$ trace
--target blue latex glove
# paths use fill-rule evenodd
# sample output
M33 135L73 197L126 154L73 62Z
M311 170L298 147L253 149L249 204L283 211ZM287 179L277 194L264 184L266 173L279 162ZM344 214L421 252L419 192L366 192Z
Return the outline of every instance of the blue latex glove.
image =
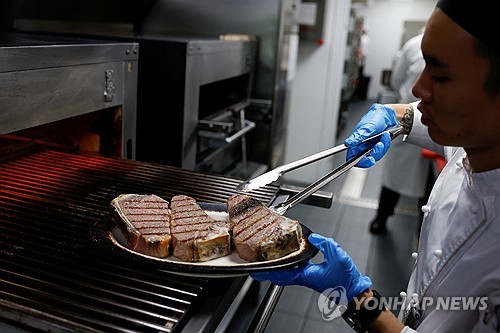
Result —
M373 145L373 149L370 155L360 160L357 165L358 167L367 168L372 166L385 155L391 144L391 139L389 134L385 133L380 137L380 141L375 144L371 142L360 144L364 139L366 139L371 136L382 132L388 128L398 124L398 122L395 111L391 108L381 104L375 103L370 108L357 125L354 130L344 143L349 148L347 152L347 161Z
M311 244L320 250L324 256L324 261L320 264L315 264L310 261L301 266L283 270L271 271L252 273L251 275L255 280L260 281L269 280L274 283L281 286L290 285L299 285L311 288L321 293L329 288L344 287L346 291L348 302L371 286L372 283L369 277L361 275L354 263L347 253L331 238L326 238L318 234L313 233L308 238Z

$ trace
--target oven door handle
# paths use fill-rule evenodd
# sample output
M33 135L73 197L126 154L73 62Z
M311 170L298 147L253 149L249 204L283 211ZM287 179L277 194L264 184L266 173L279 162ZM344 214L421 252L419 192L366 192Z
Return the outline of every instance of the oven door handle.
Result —
M248 120L244 120L245 126L237 132L231 136L226 138L225 137L225 141L228 143L231 143L247 134L249 131L253 130L256 126L256 124L255 123Z

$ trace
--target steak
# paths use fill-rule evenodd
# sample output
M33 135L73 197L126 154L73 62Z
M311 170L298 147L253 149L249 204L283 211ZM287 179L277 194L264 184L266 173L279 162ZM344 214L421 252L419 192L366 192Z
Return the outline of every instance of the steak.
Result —
M123 194L111 201L112 212L111 218L122 230L132 250L148 255L161 258L168 256L170 248L171 239L170 230L170 219L169 202L155 195Z
M245 260L254 262L280 258L288 254L300 249L302 240L302 229L298 221L283 216L276 213L265 206L257 200L247 195L236 194L230 197L227 202L229 216L232 225L233 241L240 257Z
M178 258L184 261L206 261L227 255L231 253L230 231L228 222L218 221L210 217L197 203L195 199L184 195L178 195L171 198L171 230L173 245L173 255Z

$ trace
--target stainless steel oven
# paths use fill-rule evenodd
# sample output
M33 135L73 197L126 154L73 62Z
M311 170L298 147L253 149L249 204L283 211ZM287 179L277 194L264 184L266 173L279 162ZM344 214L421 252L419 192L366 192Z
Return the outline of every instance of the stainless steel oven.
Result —
M110 201L121 193L154 193L166 198L182 193L207 202L223 202L234 193L239 179L159 164L135 160L135 116L138 61L141 51L139 44L42 35L2 34L0 48L0 235L0 330L12 332L48 331L53 332L172 332L263 331L281 289L269 284L255 283L247 276L215 278L176 275L169 272L162 265L131 261L94 245L90 231L93 224L108 214ZM279 199L279 186L269 185L251 194L266 204Z
M255 42L250 36L232 36L203 37L197 36L139 34L133 38L141 44L141 56L139 60L138 120L137 127L137 159L145 161L159 163L190 169L228 175L234 168L241 168L246 156L245 136L254 126L246 119L242 119L250 97L253 71L255 60Z

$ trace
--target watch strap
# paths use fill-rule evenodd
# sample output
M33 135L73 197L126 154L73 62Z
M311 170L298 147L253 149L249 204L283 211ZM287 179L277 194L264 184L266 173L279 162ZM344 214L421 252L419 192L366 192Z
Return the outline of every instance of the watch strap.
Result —
M359 333L363 333L368 331L370 325L381 313L385 308L383 298L376 290L372 290L373 297L369 298L361 309L355 309L348 307L342 316L349 326Z

